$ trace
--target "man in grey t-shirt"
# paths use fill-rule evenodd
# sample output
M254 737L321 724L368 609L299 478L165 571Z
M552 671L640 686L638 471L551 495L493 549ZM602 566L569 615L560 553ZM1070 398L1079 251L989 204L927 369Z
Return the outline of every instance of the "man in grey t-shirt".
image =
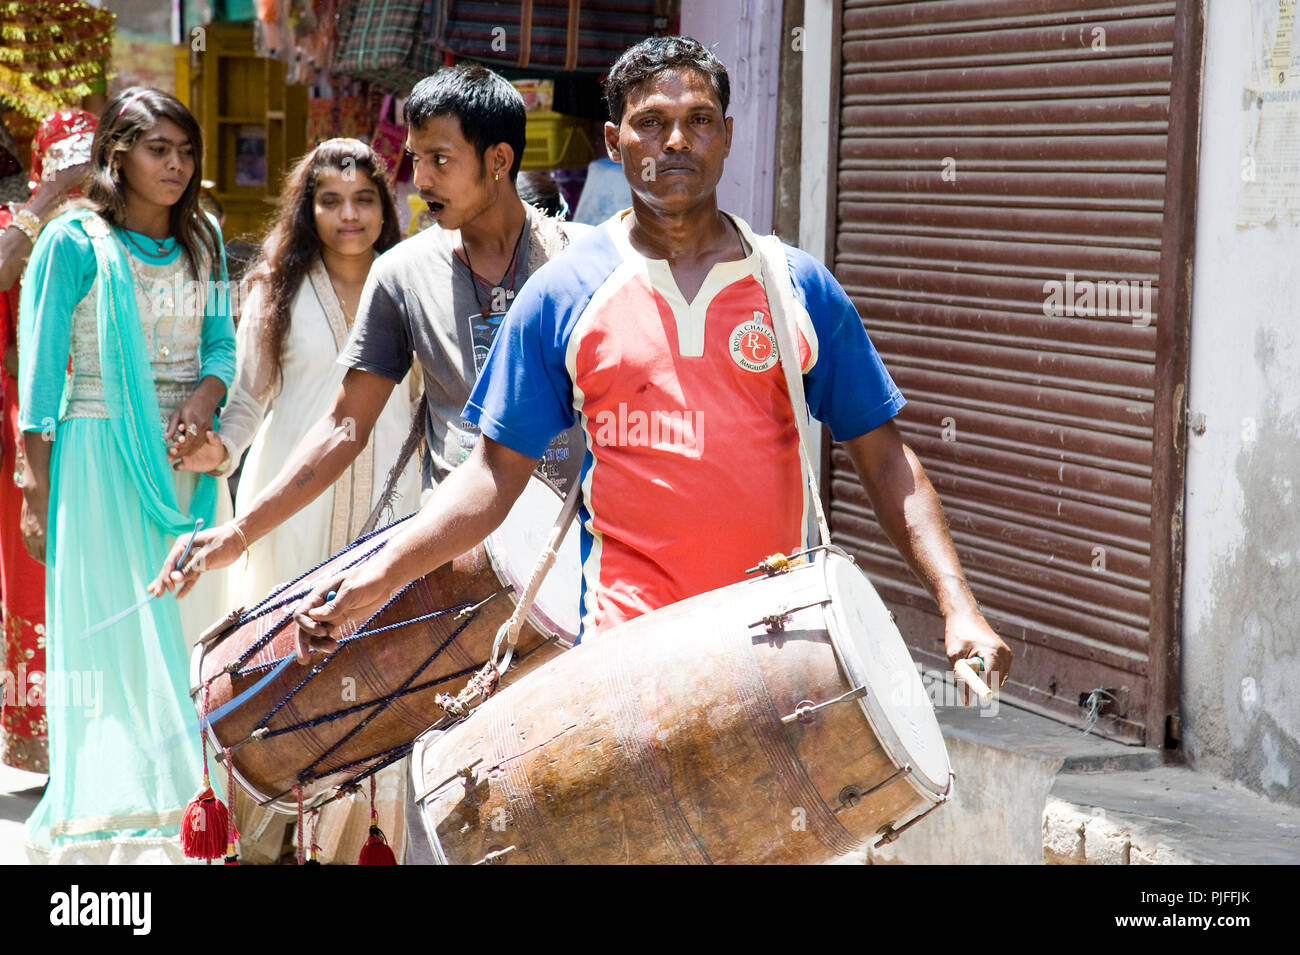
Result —
M564 244L565 232L575 227L549 220L531 206L525 204L527 218L518 235L513 265L497 284L471 272L469 264L454 251L447 233L437 224L390 250L375 263L368 278L352 333L338 360L344 365L400 383L410 369L413 354L420 362L427 404L423 481L426 491L466 458L478 435L478 427L460 416L506 309L528 276ZM544 474L565 491L582 457L576 448L569 454L570 434L561 435L543 461Z
M365 446L378 416L415 357L421 362L428 404L424 482L428 489L459 462L477 434L461 441L468 424L459 418L476 376L476 351L483 359L496 323L527 276L565 247L569 226L543 216L520 200L514 186L525 144L525 115L522 98L506 80L478 65L441 70L416 84L405 106L415 183L437 225L388 251L375 262L365 285L351 339L339 359L349 368L331 411L305 434L289 461L240 518L197 535L183 571L175 568L185 547L175 546L150 589L176 589L183 596L204 571L231 565L245 549L329 489ZM553 466L563 455L575 470L582 456L560 445L553 448ZM563 483L567 475L557 466L550 473Z

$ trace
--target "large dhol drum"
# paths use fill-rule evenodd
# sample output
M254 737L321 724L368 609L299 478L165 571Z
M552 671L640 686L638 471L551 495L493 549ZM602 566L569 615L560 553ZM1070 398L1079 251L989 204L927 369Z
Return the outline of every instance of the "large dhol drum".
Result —
M709 592L634 619L574 649L486 701L460 725L425 733L415 744L411 761L416 795L436 858L445 863L815 863L833 859L869 841L888 840L950 795L951 776L947 752L928 696L898 630L870 583L850 559L832 549L804 565Z
M373 532L247 610L196 646L191 661L192 695L213 747L231 749L235 780L260 802L288 812L295 812L298 785L307 806L321 802L331 790L403 758L415 738L445 715L434 699L443 693L454 694L488 661L497 631L513 611L513 582L526 577L538 555L528 542L546 538L563 501L546 481L534 476L500 529L480 546L408 585L356 633L343 637L338 651L317 655L311 668L294 661L298 632L291 610L320 579L370 559L405 525L403 520ZM519 639L518 663L502 679L503 686L572 644L578 631L579 563L577 533L567 534L551 574L556 585L539 596Z

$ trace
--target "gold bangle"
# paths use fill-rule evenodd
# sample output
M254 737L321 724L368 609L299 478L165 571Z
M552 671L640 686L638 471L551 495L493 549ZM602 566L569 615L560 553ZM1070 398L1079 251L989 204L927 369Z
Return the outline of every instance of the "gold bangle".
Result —
M41 228L41 221L35 214L24 208L18 210L13 216L12 225L24 233L32 244L35 245Z
M249 547L246 537L237 524L232 521L229 525L233 531L237 534L241 542L243 549L241 553L248 553Z

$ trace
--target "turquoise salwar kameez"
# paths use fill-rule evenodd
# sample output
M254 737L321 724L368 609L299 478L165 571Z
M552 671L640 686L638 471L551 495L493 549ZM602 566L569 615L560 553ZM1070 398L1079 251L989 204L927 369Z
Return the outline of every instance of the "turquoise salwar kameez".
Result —
M78 209L51 222L40 235L24 280L20 335L21 428L53 437L47 534L47 698L50 751L50 785L28 821L28 853L35 862L180 862L180 818L202 775L196 712L189 697L189 643L224 611L219 574L207 575L184 601L167 594L113 626L86 636L86 631L142 599L178 534L190 532L200 516L208 527L230 511L223 484L208 476L170 470L162 435L168 418L207 374L231 384L235 367L235 338L223 286L196 285L183 248L172 238L160 246L155 240L109 226L99 217Z

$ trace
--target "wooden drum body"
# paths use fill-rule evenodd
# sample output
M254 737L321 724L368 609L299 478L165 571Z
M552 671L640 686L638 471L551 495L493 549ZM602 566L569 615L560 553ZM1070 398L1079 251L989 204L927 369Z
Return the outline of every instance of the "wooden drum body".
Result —
M404 757L412 741L445 714L434 699L444 693L455 694L489 658L496 633L514 609L511 584L493 568L532 563L537 554L506 554L491 540L406 586L356 634L345 635L337 652L313 655L313 666L299 665L294 659L299 631L290 614L317 581L370 558L404 527L401 520L358 541L322 565L283 587L196 646L191 661L192 694L212 746L231 748L235 780L261 803L290 813L296 809L295 785L300 785L306 805L321 802L332 789ZM576 596L571 607L552 608L544 617L531 614L519 640L520 666L505 674L503 685L572 644L577 628ZM561 499L550 486L535 477L506 524L539 524L544 531L559 512ZM576 535L552 572L569 580L572 595L577 593L579 574ZM529 536L515 528L513 537Z
M700 595L630 621L580 646L489 699L459 726L426 732L414 745L412 766L416 792L435 856L447 863L811 863L831 860L871 839L888 838L949 797L951 780L947 752L930 702L902 638L866 577L844 555L825 551L809 564Z

